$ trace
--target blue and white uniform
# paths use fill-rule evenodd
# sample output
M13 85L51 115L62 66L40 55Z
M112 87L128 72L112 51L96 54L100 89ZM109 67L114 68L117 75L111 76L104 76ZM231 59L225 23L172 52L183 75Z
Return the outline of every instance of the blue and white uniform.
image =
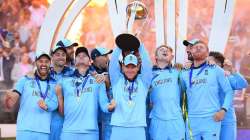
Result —
M113 98L116 102L116 107L111 117L112 132L110 140L129 140L127 139L145 140L146 138L145 134L146 120L146 100L149 87L151 83L152 77L152 66L148 55L144 47L145 46L140 45L139 51L141 58L142 62L141 69L141 73L137 75L134 81L128 81L123 74L120 67L119 62L119 57L121 53L121 49L117 48L113 51L109 67L109 71L113 95Z
M222 119L222 123L220 135L220 140L236 140L237 130L237 126L236 119L235 110L232 103L227 111L223 120ZM229 81L233 90L240 90L247 87L248 85L248 84L245 78L239 73L235 73L228 76ZM225 93L222 91L221 90L220 97L220 103L223 104L225 96Z
M216 112L220 111L221 108L229 109L232 103L233 95L233 91L227 78L225 77L224 70L219 67L215 65L209 65L205 62L198 67L193 67L193 66L189 69L182 71L181 82L186 90L187 97L188 113L189 120L188 122L191 128L193 134L194 140L198 140L202 139L209 140L219 140L220 136L221 122L215 122L213 118ZM221 105L220 100L220 94L222 90L225 94L224 103ZM188 133L186 138L190 138ZM190 130L185 131L189 132Z
M97 140L99 139L98 120L98 108L99 104L104 112L108 112L108 105L107 101L105 83L100 84L96 83L95 78L88 73L84 76L79 74L78 70L75 70L74 74L70 77L63 78L63 80L59 83L62 88L64 99L64 120L62 132L61 136L61 140L73 140L78 139Z
M52 115L51 130L50 136L50 140L60 140L60 137L63 125L63 117L59 114L58 110L54 110L56 111L53 111ZM51 77L52 77L58 82L64 77L66 77L72 75L74 71L70 68L66 66L65 66L61 72L59 73L55 72L52 66L50 71L51 73Z
M180 104L181 100L181 95L179 81L179 71L176 69L169 66L163 69L161 69L155 66L153 69L153 73L154 77L152 81L150 98L153 105L153 107L150 114L151 121L150 126L150 135L152 140L184 140L185 136L185 127L182 115L181 106Z
M49 140L50 128L52 116L52 111L56 110L58 106L58 101L55 93L55 89L56 81L52 78L50 77L44 80L40 79L39 75L35 75L35 78L31 78L26 76L22 77L16 84L14 90L16 92L20 95L20 107L18 112L17 123L17 134L16 139L19 140ZM48 110L46 111L42 109L38 106L38 101L42 99L44 99L45 102L48 107Z

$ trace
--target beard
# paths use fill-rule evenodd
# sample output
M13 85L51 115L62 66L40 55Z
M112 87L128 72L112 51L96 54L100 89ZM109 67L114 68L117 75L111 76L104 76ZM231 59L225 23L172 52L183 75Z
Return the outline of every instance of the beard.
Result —
M107 63L102 63L104 64L100 64L96 67L99 67L101 69L107 69L108 66Z
M74 60L75 59L68 56L66 58L66 62L69 63L73 62Z
M197 61L205 60L207 57L207 55L203 54L196 54L198 55L193 55L193 60L199 60Z
M74 65L79 66L90 66L90 64L85 62L78 62Z
M66 63L67 62L55 62L54 65L58 67L64 67Z
M189 52L187 52L188 58L188 60L193 61L194 59L191 53Z
M42 70L41 68L37 68L37 72L40 74L38 75L45 76L49 73L49 68L47 66L46 71Z

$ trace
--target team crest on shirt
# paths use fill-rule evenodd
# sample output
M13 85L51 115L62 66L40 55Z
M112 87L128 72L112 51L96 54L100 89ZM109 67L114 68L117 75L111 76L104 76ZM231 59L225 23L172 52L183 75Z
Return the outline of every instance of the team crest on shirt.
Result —
M33 88L35 88L35 81L33 79L30 83L30 87Z
M205 75L208 75L208 70L205 70Z
M93 79L91 79L89 80L90 84L93 84L94 83Z

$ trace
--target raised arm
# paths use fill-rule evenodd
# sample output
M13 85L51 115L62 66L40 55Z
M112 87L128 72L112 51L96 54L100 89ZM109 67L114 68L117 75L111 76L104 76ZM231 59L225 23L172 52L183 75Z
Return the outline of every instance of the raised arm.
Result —
M248 86L248 82L247 81L241 74L237 72L238 73L234 73L228 76L229 81L231 86L233 90L240 90L247 87Z
M139 51L142 63L141 68L141 74L143 82L147 87L150 87L151 82L153 77L152 70L152 63L151 63L149 55L143 44L142 43L139 49Z
M111 59L109 65L109 73L111 85L114 85L118 80L121 74L121 70L119 62L119 57L121 53L121 49L117 47L113 50L112 56L111 54Z
M220 89L225 93L225 97L224 101L222 105L222 108L226 109L227 110L228 110L232 103L233 99L233 91L231 87L230 83L227 77L225 76L224 71L224 70L219 67L217 67L217 79L219 83Z

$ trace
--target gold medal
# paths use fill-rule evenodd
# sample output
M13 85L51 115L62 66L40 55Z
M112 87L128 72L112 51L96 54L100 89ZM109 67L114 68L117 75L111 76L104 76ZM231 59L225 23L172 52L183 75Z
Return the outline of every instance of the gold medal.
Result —
M45 107L44 106L46 105L44 100L42 98L41 101L41 106Z

